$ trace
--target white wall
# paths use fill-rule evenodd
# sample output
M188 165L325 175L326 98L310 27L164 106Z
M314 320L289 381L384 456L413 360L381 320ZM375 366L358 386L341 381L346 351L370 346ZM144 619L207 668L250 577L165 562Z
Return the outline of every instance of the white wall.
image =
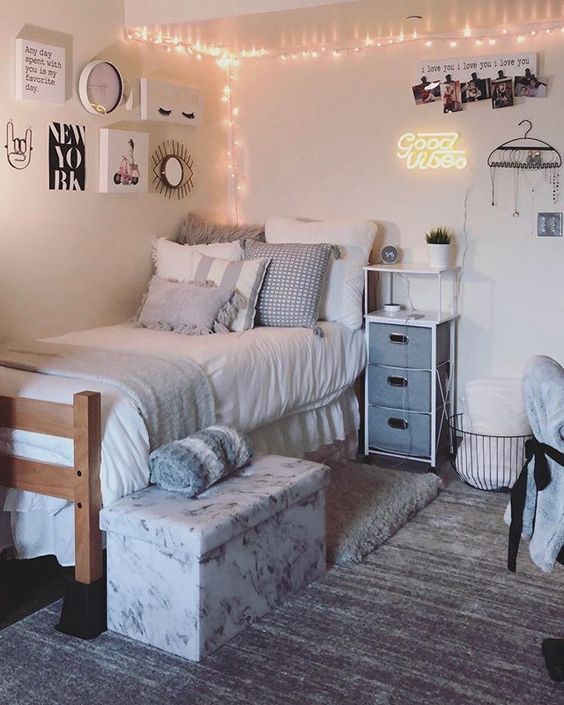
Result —
M237 137L241 143L241 211L245 220L258 222L273 214L314 218L351 217L374 219L381 225L378 247L384 243L400 244L405 261L420 262L427 259L423 235L432 226L442 224L455 228L461 248L465 199L468 195L467 235L469 244L462 286L460 337L461 380L487 375L519 376L527 359L535 353L549 354L564 362L564 239L538 238L530 233L537 210L562 210L564 199L554 208L548 187L543 189L531 210L531 194L521 180L520 218L513 218L513 183L509 173L497 178L499 206L491 208L490 177L486 162L489 151L505 140L523 134L516 124L525 117L534 121L534 134L564 150L561 116L564 110L564 46L561 39L549 38L526 45L498 42L495 51L539 50L542 74L553 77L550 98L530 100L516 107L493 111L489 103L470 106L462 113L443 116L439 105L415 106L411 96L416 61L426 55L430 58L466 54L465 50L402 45L335 58L329 56L285 61L273 57L242 62L234 89L235 104L240 107ZM408 172L396 155L397 138L406 131L439 131L447 129L460 132L471 165L466 171ZM428 305L428 282L414 281L411 295L417 307ZM481 46L475 53L486 53Z
M25 171L17 172L8 165L3 148L0 161L0 339L51 334L125 320L134 313L150 275L150 242L154 235L173 235L183 214L189 209L220 216L225 213L224 118L218 98L221 88L221 76L212 59L198 62L166 53L161 49L123 41L123 9L121 0L58 0L52 3L41 0L2 1L0 29L0 130L5 130L6 121L13 118L17 134L32 125L34 145L32 164ZM119 195L98 193L98 160L99 128L114 125L150 132L150 149L168 137L181 140L191 149L195 164L195 188L190 197L172 202L157 194ZM200 86L206 89L207 113L204 126L188 128L140 123L137 99L133 114L121 107L109 117L90 116L81 106L76 91L80 69L93 58L107 58L116 62L125 78L137 87L141 75ZM72 95L64 106L17 101L14 97L14 40L26 23L66 33L73 36ZM86 125L86 192L48 191L48 126L51 120Z
M336 0L266 0L222 0L125 0L125 17L127 26L131 27L145 25L164 24L205 20L216 18L232 17L256 13L281 11L299 8L333 4ZM340 0L340 2L353 2L356 0Z

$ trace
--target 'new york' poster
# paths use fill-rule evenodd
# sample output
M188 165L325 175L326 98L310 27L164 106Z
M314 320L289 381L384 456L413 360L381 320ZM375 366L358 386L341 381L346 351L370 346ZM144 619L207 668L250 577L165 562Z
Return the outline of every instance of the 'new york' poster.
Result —
M83 191L85 187L85 126L53 122L49 127L49 190L56 190Z

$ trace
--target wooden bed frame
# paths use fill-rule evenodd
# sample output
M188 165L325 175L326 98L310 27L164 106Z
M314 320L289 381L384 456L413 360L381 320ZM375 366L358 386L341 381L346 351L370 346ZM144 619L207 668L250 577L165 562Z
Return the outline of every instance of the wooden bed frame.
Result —
M33 492L72 501L75 508L75 579L68 584L58 629L66 633L83 638L92 638L106 630L105 588L102 547L102 533L99 528L99 513L102 507L100 477L101 443L101 395L97 392L85 391L74 395L72 405L15 397L0 397L0 427L20 430L71 439L74 445L74 465L69 467L0 454L0 486Z

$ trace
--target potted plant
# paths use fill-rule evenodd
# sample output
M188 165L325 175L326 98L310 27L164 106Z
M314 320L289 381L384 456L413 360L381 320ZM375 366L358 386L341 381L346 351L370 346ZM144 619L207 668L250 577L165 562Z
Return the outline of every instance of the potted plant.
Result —
M429 259L429 265L434 268L445 268L449 266L451 245L454 240L454 234L452 230L444 226L440 226L430 230L425 236L428 247Z

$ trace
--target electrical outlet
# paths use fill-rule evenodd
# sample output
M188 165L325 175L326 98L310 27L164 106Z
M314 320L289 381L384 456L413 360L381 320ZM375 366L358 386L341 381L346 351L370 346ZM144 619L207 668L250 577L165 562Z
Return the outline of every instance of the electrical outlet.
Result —
M538 213L537 226L537 235L540 237L563 237L563 213L559 212L542 212Z

